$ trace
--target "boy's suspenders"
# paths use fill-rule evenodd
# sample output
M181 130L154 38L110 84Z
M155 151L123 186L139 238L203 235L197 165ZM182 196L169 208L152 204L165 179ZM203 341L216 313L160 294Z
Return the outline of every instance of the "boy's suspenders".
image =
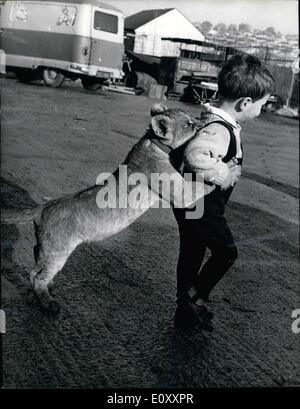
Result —
M236 138L234 133L233 128L230 124L224 121L220 120L216 120L208 123L204 125L201 129L201 131L208 126L214 123L216 123L221 125L225 127L229 132L230 136L230 140L228 150L226 154L223 158L222 160L224 163L228 163L231 159L235 157L237 153L237 149ZM242 158L238 158L237 160L237 164L240 165L242 164ZM213 182L211 182L205 181L205 184L209 185L213 185ZM231 188L230 192L226 192L229 194L228 199L230 195L232 190Z
M234 186L229 188L225 190L221 190L220 186L216 186L216 188L209 194L204 197L204 215L210 214L210 215L215 213L220 215L224 213L225 209L225 204L228 200L233 190ZM226 154L222 160L225 163L227 163L236 156L237 152L237 147L236 138L234 133L233 128L230 124L222 120L218 120L207 123L201 130L213 123L217 123L225 127L229 132L230 136L230 140L228 150ZM242 163L242 158L238 158L238 164L241 165ZM213 183L205 182L206 184L213 185Z
M232 192L233 186L225 190L221 190L220 186L216 186L216 188L209 194L204 196L204 217L209 214L211 215L214 214L222 215L225 210L225 204L228 200ZM223 126L229 131L230 135L230 140L228 150L225 156L222 161L226 163L230 161L237 153L237 149L236 138L234 133L233 128L230 124L222 120L214 120L216 121L209 122L202 127L201 130L213 123L218 123ZM175 151L176 155L174 159L174 165L182 175L185 171L182 160L184 149L188 142L187 142L181 147ZM238 158L238 164L241 165L242 163L242 158ZM214 183L206 182L205 184L212 185ZM176 209L177 213L178 212L183 209ZM178 167L175 165L177 160Z
M205 128L214 123L220 124L226 128L229 132L230 136L230 140L228 150L222 161L226 163L230 161L234 157L235 157L237 153L237 149L236 138L234 133L233 128L230 124L222 120L214 120L216 121L209 122L202 127L201 131ZM185 144L171 153L171 159L175 168L181 173L183 174L185 169L184 170L184 165L182 160L184 149L189 142L188 140ZM242 165L242 158L237 158L237 164ZM204 182L210 185L214 183ZM242 150L242 145L241 148Z
M215 123L219 124L223 126L229 131L230 135L230 140L228 150L225 156L222 160L222 161L226 163L230 161L233 157L235 157L237 153L237 149L236 138L234 133L233 128L230 124L226 122L221 120L217 120L206 124L201 130L210 125L214 123ZM242 165L242 158L238 158L238 164Z
M225 190L221 190L220 186L217 186L209 195L205 196L205 202L206 210L210 213L210 204L212 199L214 203L213 208L218 204L218 206L220 213L224 213L224 204L228 201L233 190L234 186L230 187ZM233 128L230 124L224 121L220 120L221 121L215 121L208 123L205 127L213 123L217 123L225 127L229 131L230 135L230 140L228 150L226 154L222 160L225 163L227 163L236 156L237 152L237 147L236 138L234 133ZM237 164L242 166L242 158L237 158Z

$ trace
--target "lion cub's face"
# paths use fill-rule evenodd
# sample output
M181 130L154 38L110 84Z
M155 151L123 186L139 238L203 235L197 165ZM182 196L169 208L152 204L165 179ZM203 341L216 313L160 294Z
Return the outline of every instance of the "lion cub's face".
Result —
M151 122L151 126L156 136L160 139L162 143L169 147L173 149L177 148L193 137L199 129L199 121L197 121L183 111L179 109L168 109L163 106L164 109L159 110L155 111L152 107L151 113L153 116Z

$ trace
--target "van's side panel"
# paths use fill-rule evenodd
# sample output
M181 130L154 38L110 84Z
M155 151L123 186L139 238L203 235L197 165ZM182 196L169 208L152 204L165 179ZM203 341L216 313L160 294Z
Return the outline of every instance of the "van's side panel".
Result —
M88 75L97 75L97 72L102 70L110 72L114 77L119 77L121 69L121 62L123 51L123 31L108 42L99 40L100 49L94 48L96 54L92 52L92 31L91 27L93 6L88 4L79 4L32 1L8 1L1 9L1 28L4 28L0 46L6 53L7 65L30 68L36 68L40 66L50 66L76 72L79 63ZM121 24L123 24L123 18L120 18ZM97 57L92 58L93 54Z
M21 66L32 58L31 69L36 67L37 59L41 61L43 59L68 62L67 67L72 62L83 64L89 64L91 42L89 29L90 15L90 7L87 5L69 5L64 9L65 5L61 5L44 3L26 2L23 9L19 5L25 2L10 2L5 5L2 17L4 32L2 37L1 48L3 48L7 56L7 65L15 64ZM69 10L69 14L63 13L62 10ZM24 61L21 60L25 57Z
M38 1L7 1L2 8L3 23L5 28L9 28L25 30L51 32L75 34L85 35L89 36L89 30L85 29L85 33L81 31L84 27L81 27L82 19L86 19L86 15L88 14L90 9L87 5L74 4L53 3Z
M42 58L64 61L74 61L78 63L87 64L89 63L89 52L91 40L87 37L78 36L67 34L63 34L32 31L30 30L22 30L6 29L2 42L2 47L5 51L9 60L9 56L30 57L44 59Z

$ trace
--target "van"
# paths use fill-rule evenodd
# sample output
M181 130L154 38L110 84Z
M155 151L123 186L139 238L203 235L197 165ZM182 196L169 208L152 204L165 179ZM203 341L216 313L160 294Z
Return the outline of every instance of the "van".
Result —
M0 47L5 53L7 70L13 71L21 82L28 82L42 78L46 85L57 88L62 85L66 77L73 80L80 79L84 88L94 91L98 89L104 81L123 78L122 65L124 50L124 16L122 12L111 6L94 0L43 0L38 1L0 1Z

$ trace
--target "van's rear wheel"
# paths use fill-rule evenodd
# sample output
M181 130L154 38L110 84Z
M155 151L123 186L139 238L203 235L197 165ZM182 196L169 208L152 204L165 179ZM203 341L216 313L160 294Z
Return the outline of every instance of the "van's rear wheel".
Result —
M43 79L45 84L53 88L57 88L61 86L64 82L65 80L65 76L61 73L57 71L54 69L47 68L43 70Z
M36 79L36 72L31 70L23 69L19 69L21 70L16 70L15 73L18 80L23 83L27 83Z
M93 78L87 77L82 77L81 80L82 85L85 89L90 91L94 91L94 92L100 89L102 85L102 83L98 81Z

